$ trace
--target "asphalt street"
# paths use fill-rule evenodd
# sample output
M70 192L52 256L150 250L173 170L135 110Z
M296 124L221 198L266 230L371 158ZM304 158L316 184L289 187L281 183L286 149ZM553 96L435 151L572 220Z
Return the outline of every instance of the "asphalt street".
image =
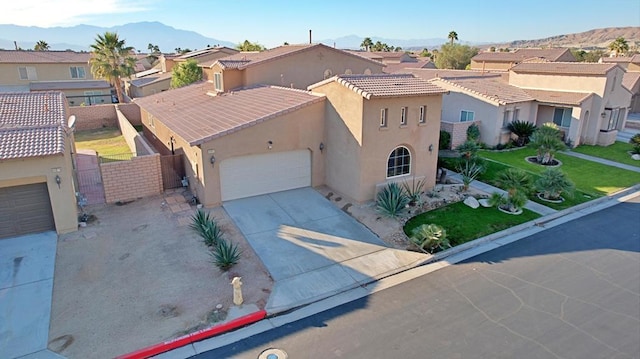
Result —
M197 355L193 358L257 358L268 348L282 349L291 358L578 358L640 358L640 196L628 201L538 233L529 237L363 298L211 351ZM273 355L268 359L284 359Z

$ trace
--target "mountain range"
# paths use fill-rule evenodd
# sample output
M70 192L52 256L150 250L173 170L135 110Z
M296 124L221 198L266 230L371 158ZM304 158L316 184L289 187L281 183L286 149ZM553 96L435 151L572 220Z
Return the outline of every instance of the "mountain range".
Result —
M125 39L128 46L132 46L139 51L147 52L149 42L158 46L162 52L171 53L177 48L196 50L215 45L235 47L236 43L214 38L206 37L194 31L182 30L157 22L136 22L108 28L88 25L79 25L71 27L57 27L47 28L0 24L0 49L13 49L17 46L23 49L33 49L35 43L41 40L46 41L52 50L65 50L88 51L96 36L107 31L117 32L121 39ZM492 43L488 41L483 43L461 43L485 48L490 46L515 48L516 47L530 47L553 46L588 48L606 48L608 44L618 37L624 37L632 48L640 46L640 27L618 27L591 30L579 33L559 35L542 39L522 40L500 43ZM396 47L401 47L406 50L438 47L447 42L446 38L406 39L394 39L370 36L374 43L378 41ZM313 40L327 45L345 49L359 49L364 37L355 34L332 39Z

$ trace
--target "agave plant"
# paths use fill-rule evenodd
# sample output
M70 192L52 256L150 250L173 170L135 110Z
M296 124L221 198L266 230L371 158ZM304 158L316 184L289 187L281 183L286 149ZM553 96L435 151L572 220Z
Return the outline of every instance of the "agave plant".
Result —
M559 200L563 194L568 197L572 197L575 187L572 181L568 178L564 172L556 168L548 168L540 174L540 176L534 183L535 188L541 195L544 199L553 200Z
M553 163L554 157L556 152L567 148L561 137L561 133L557 125L550 123L545 123L542 127L538 128L532 135L530 139L529 146L536 149L537 153L536 156L538 164L549 165Z
M204 243L208 246L213 246L223 237L223 232L219 225L215 222L215 218L208 213L200 209L198 209L196 213L192 216L192 222L189 227L202 237Z
M515 135L517 136L516 143L517 147L522 147L528 144L531 136L534 132L536 130L536 126L532 123L524 121L516 120L508 124L507 129Z
M406 207L410 200L410 199L402 188L396 183L393 182L386 185L376 196L376 203L378 211L389 217L394 218L399 216Z
M239 262L241 256L241 252L236 244L221 238L216 244L213 251L209 253L212 257L213 263L221 269L225 271L227 270Z
M410 238L411 242L430 253L434 253L436 251L445 249L451 247L451 245L447 237L445 229L435 224L423 224L413 229L412 234Z
M417 182L414 176L410 186L408 181L403 183L402 186L405 193L409 199L409 204L414 205L420 205L422 201L422 195L425 183L426 183L425 179L419 180Z

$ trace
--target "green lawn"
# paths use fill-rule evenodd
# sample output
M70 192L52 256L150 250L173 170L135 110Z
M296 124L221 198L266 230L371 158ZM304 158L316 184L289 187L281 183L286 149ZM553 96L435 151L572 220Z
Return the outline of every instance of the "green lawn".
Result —
M575 152L606 159L625 164L640 167L640 162L632 159L628 152L632 150L633 146L631 144L622 142L615 142L614 144L605 147L601 146L597 146L581 145L571 151Z
M452 246L458 245L514 226L523 223L533 220L540 217L538 214L525 209L521 215L512 215L501 212L494 207L488 208L481 207L477 209L472 209L461 202L457 202L444 207L420 214L414 217L407 222L404 228L405 234L410 235L413 228L423 224L436 224L442 226L446 231Z
M118 128L109 127L94 130L78 131L75 134L76 149L88 149L95 150L103 162L107 162L121 160L129 160L132 156L130 149L125 141Z

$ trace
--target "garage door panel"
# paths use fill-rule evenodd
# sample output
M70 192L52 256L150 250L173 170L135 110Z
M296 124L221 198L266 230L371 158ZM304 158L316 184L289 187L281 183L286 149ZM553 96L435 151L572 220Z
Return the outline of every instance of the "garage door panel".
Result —
M51 230L55 230L55 225L46 183L32 184L12 187L0 188L0 239L8 237Z
M220 168L221 188L221 193L223 201L304 187L311 185L311 165L310 152L306 150L283 152L248 156L233 158L223 161Z

